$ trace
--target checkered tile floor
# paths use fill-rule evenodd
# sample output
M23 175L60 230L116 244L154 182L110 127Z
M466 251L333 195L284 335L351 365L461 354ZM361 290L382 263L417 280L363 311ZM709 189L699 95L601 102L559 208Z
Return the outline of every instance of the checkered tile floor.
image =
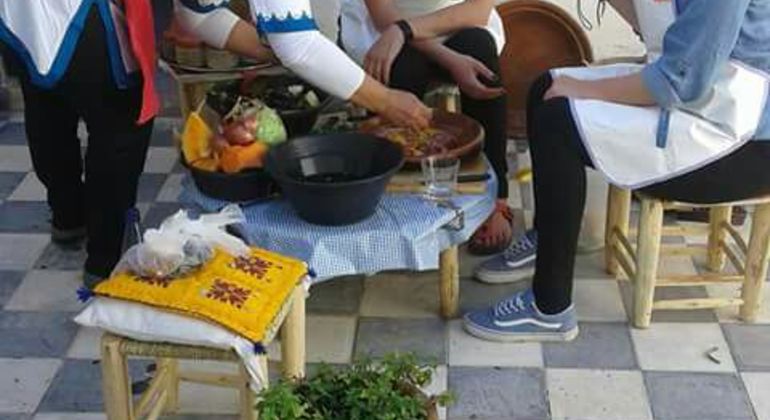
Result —
M632 330L626 322L631 292L627 284L607 278L601 268L601 254L587 254L578 258L575 299L581 322L581 336L572 344L490 344L465 335L458 321L445 322L437 317L437 274L396 273L366 278L338 279L314 288L309 301L308 338L309 362L347 363L362 354L380 355L395 350L411 350L439 364L433 390L451 389L459 399L445 414L450 419L692 419L770 419L770 311L766 310L759 325L736 324L734 310L657 314L649 331ZM97 332L76 327L69 319L80 308L74 297L84 253L80 250L63 250L48 243L48 215L42 186L33 174L20 120L10 119L0 131L0 419L85 420L102 418ZM183 173L169 144L174 120L161 120L157 125L139 195L147 226L154 225L178 208L176 201ZM235 395L225 390L185 385L182 392L182 414L177 419L230 419L237 404ZM518 286L486 286L469 278L475 260L464 255L462 263L461 304L463 310L483 306L515 290ZM665 295L695 297L736 293L733 288L697 288L670 290ZM663 270L696 271L699 263L689 258L666 259ZM147 361L137 361L131 369L141 379ZM720 364L712 361L703 354L715 346ZM513 196L511 204L522 210L522 199ZM232 369L231 365L208 365L210 369Z

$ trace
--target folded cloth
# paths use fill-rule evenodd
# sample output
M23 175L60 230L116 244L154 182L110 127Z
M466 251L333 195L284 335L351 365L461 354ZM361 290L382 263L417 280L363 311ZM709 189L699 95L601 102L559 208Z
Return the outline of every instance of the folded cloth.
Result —
M96 295L137 302L209 321L224 327L256 344L270 342L279 326L278 322L287 310L292 293L308 274L308 268L304 262L252 247L247 255L236 257L217 249L212 259L201 266L178 277L141 277L128 272L120 273L101 283L93 290Z

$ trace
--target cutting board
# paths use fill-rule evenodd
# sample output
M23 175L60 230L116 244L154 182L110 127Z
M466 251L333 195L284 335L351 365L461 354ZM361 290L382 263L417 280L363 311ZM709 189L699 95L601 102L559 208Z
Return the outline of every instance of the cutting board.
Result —
M405 169L394 175L386 189L389 193L422 193L425 189L422 181L423 179L421 171L409 170ZM481 154L475 158L462 163L459 173L460 176L467 175L478 175L487 173L489 169L487 162ZM487 181L478 182L458 183L455 191L459 194L479 195L487 193Z

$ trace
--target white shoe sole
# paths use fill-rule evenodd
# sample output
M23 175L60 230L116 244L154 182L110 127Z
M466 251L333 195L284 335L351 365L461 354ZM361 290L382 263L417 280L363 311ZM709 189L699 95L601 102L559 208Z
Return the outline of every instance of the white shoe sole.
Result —
M489 284L502 284L518 282L529 279L534 275L535 269L534 262L537 256L533 255L533 256L524 261L519 264L519 267L511 267L511 271L505 272L499 272L483 270L476 270L474 277L481 282ZM529 264L529 266L521 268L521 267Z
M507 333L494 332L463 321L464 330L471 335L486 341L515 343L530 342L568 342L573 340L579 335L579 327L577 326L571 330L561 333L531 333L527 334L515 333Z

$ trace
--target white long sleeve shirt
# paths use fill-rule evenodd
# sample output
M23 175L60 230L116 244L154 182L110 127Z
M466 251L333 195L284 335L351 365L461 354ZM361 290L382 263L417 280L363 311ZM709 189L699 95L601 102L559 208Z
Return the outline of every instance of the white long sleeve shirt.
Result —
M122 6L118 0L0 0L0 41L15 51L25 66L33 83L44 88L53 87L65 74L87 16L92 7L97 7L105 27L113 77L120 88L127 87L135 77L138 69L127 35ZM365 77L364 72L317 29L308 0L250 0L254 21L259 31L266 39L281 62L300 76L337 97L348 98L358 89ZM175 13L184 26L212 46L223 47L238 18L226 8L228 0L175 0Z

